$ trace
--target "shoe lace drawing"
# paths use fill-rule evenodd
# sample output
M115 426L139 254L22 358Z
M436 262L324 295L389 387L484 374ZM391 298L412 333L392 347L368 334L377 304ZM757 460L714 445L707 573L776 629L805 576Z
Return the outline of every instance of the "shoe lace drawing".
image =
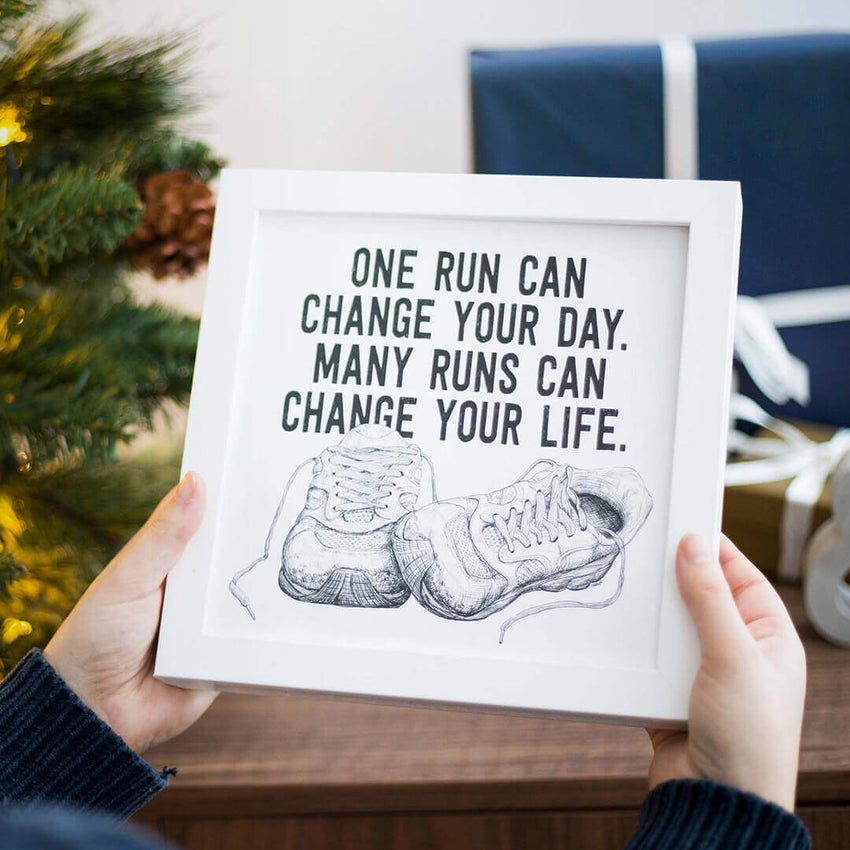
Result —
M297 468L287 484L269 530L263 556L235 574L229 585L231 592L254 618L254 612L238 581L258 563L267 559L273 533L293 481L302 469L313 463L312 478L303 508L283 543L281 566L278 579L279 587L295 600L351 607L397 607L407 600L410 592L402 577L391 544L392 529L399 518L416 507L421 492L423 459L431 466L431 498L436 499L433 465L420 449L389 428L379 425L361 425L349 431L337 445L326 448L318 457L308 459Z
M625 573L625 545L633 538L651 512L652 500L637 472L627 468L584 470L542 459L531 466L513 485L490 493L436 502L409 513L398 522L393 534L393 546L403 577L416 599L431 612L448 619L475 620L490 616L529 591L579 591L601 582L619 555L622 563L616 591L609 599L598 602L559 600L545 603L513 616L502 625L500 643L507 629L517 621L552 608L569 607L608 607L620 597Z

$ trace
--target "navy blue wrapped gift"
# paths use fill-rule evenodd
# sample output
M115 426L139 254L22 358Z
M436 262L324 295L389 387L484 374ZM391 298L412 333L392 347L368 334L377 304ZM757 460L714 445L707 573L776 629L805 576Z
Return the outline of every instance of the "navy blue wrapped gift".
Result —
M758 297L775 318L788 349L810 366L811 400L808 406L771 404L751 386L742 387L775 415L809 419L844 426L850 423L850 60L850 33L697 42L695 46L693 158L692 174L671 174L671 96L669 60L658 45L580 46L534 50L474 51L471 58L475 169L487 173L656 178L668 175L741 181L744 207L739 292Z

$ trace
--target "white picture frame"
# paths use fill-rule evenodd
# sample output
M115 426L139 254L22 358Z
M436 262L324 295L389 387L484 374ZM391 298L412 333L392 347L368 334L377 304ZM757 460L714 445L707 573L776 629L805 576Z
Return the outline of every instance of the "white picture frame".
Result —
M699 656L695 631L676 587L673 559L679 538L688 531L702 531L719 544L741 217L740 185L727 182L459 175L225 170L222 175L182 468L198 472L206 482L207 506L204 521L167 581L155 669L158 678L185 687L284 691L520 713L537 713L666 726L683 724ZM663 527L653 530L654 549L626 569L628 593L651 593L657 615L647 627L646 651L637 664L627 630L613 638L603 664L596 656L558 658L555 647L569 619L547 614L539 658L527 638L523 649L467 651L460 636L479 632L421 614L362 615L363 622L393 624L387 638L346 638L344 627L286 636L290 616L334 624L329 607L259 592L260 602L288 606L257 627L226 592L219 548L238 547L238 526L267 525L275 505L229 504L241 488L272 486L304 459L294 435L280 431L280 439L257 436L246 416L282 374L306 374L299 349L269 348L286 362L259 361L258 345L291 346L303 300L297 287L306 276L318 292L325 286L324 258L357 243L359 227L372 234L385 225L396 246L415 248L426 229L437 239L467 233L470 247L502 232L513 252L522 240L539 245L587 244L596 246L594 257L616 257L623 280L643 281L621 291L636 317L630 332L655 358L671 357L676 378L659 384L642 403L658 407L658 422L669 422L669 434L651 451L663 453L670 472ZM404 616L427 629L444 629L448 642L433 650L393 644ZM450 456L507 469L515 455L508 452L504 463L480 447L456 446ZM653 266L660 270L654 312L681 318L652 328L647 299L634 295L638 284L653 295ZM565 653L596 623L583 612L571 616ZM618 366L620 379L640 383L641 363L622 359ZM561 295L541 302L541 313L566 303ZM271 440L267 464L254 443ZM639 612L642 597L633 596L630 610L622 598L623 611ZM291 316L280 290L293 286ZM427 294L429 277L423 273L415 287ZM262 555L255 529L248 550ZM637 428L632 442L637 453L645 440ZM310 252L310 266L297 254L301 245ZM340 611L340 622L353 622L358 615ZM647 352L647 382L656 367ZM632 402L636 422L644 413L640 404ZM244 616L244 625L227 625L231 617ZM264 587L275 583L270 566ZM233 566L246 563L240 549Z

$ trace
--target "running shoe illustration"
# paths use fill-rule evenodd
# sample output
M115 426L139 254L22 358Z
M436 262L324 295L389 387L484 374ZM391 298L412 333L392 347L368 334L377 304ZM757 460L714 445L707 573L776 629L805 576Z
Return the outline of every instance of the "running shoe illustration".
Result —
M409 513L398 522L393 533L393 548L405 581L416 599L435 615L455 620L476 620L486 618L529 591L579 591L601 582L619 554L623 561L615 595L602 603L584 603L573 600L545 603L513 617L502 626L502 634L514 621L554 607L606 607L618 599L624 576L624 548L643 525L652 508L652 500L640 476L630 468L583 470L541 459L513 484L491 493L436 502Z
M231 592L254 618L250 602L237 582L258 563L267 559L274 529L293 481L301 469L313 463L312 476L303 509L284 540L278 583L281 589L295 600L351 607L391 608L399 606L409 598L409 590L402 577L391 544L392 529L399 518L416 507L421 488L423 459L427 460L418 447L387 427L379 425L361 425L349 431L337 445L331 446L299 466L287 484L270 529L263 556L235 574L230 583ZM432 468L431 495L435 499L433 472Z

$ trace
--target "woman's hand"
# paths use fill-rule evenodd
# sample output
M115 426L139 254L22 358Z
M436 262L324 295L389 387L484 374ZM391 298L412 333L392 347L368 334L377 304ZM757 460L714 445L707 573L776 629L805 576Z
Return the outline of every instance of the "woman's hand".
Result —
M44 656L76 694L138 753L177 734L195 722L213 701L216 693L181 689L153 679L154 653L166 575L176 563L201 522L205 507L204 485L199 476L190 472L162 501L145 525L92 583L48 645Z
M706 778L749 791L793 811L805 690L806 667L804 651L791 619L776 591L752 563L725 536L721 542L719 563L712 555L707 540L697 534L683 538L677 551L677 574L680 590L697 626L703 659L692 689L687 732L649 730L655 755L649 772L651 787L670 779Z

